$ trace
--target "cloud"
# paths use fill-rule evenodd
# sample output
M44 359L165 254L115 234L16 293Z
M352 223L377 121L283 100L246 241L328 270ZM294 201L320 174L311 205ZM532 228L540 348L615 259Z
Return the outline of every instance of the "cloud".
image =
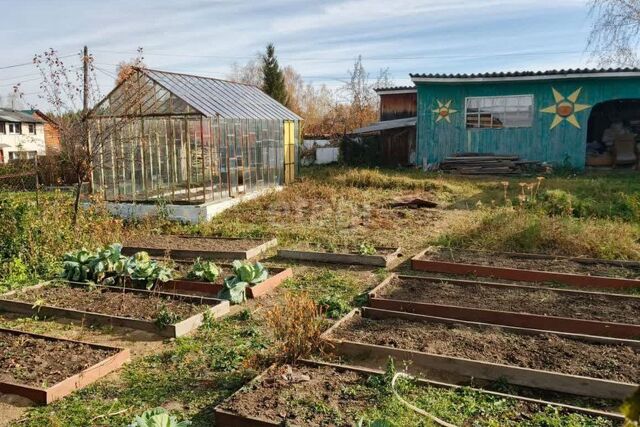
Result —
M82 0L51 1L47 0L30 0L12 4L12 17L0 29L4 44L0 66L28 62L35 53L54 47L64 54L79 51L85 43L94 54L99 67L113 74L117 62L133 57L138 46L145 47L145 61L150 67L224 77L233 62L244 63L269 42L274 41L282 64L293 66L309 81L339 85L356 56L362 53L365 66L374 75L379 68L389 67L392 74L399 82L407 82L409 72L475 72L501 70L554 68L586 65L583 51L587 32L586 8L582 0L564 0L560 2L533 0L333 0L323 1L265 0L258 2L251 0L180 0L117 0L89 2ZM22 75L34 75L33 67L0 70L0 91ZM108 90L112 85L112 78L100 71L98 75L101 87ZM24 82L24 92L37 92L38 82Z

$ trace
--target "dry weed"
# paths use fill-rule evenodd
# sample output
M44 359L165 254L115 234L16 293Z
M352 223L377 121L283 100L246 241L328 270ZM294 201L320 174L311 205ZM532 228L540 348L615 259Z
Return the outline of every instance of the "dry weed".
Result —
M274 335L276 342L278 359L280 358L285 362L291 363L299 358L308 356L320 348L320 336L323 330L324 322L320 309L314 301L305 293L285 294L281 304L272 308L265 316L266 322Z

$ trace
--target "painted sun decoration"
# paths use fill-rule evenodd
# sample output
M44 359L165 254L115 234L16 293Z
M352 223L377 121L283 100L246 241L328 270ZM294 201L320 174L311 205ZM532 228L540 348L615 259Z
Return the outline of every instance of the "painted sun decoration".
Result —
M576 103L580 95L582 88L579 88L566 98L554 88L552 88L555 104L539 110L544 113L556 114L551 124L550 129L554 128L562 122L566 120L570 124L579 129L580 125L576 117L575 113L585 110L591 107L591 105Z
M436 123L444 119L445 120L450 123L450 115L456 113L458 110L451 108L452 100L448 100L446 103L442 103L440 100L436 100L438 105L437 109L432 110L433 113L437 114Z

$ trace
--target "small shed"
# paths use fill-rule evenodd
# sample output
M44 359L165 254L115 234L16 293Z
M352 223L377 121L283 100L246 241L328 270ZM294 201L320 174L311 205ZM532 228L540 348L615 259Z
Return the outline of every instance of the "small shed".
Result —
M518 156L523 159L582 169L587 165L615 166L637 162L640 138L640 69L583 69L473 74L410 74L417 88L418 106L417 123L417 163L426 167L435 166L456 153L497 153Z
M297 165L297 146L300 141L300 117L267 95L256 86L211 78L135 67L133 72L110 92L91 112L92 129L98 133L110 126L118 131L93 150L99 150L93 173L93 192L103 195L106 200L114 203L114 210L131 212L131 205L171 205L176 217L191 221L209 218L230 202L252 197L295 180ZM133 209L139 214L153 210L144 206Z
M350 150L357 152L366 152L366 154L359 154L359 158L370 159L367 163L371 165L393 167L415 165L417 94L416 88L412 86L403 86L375 89L380 98L379 111L379 122L354 130L353 134L359 138L363 146L361 150Z

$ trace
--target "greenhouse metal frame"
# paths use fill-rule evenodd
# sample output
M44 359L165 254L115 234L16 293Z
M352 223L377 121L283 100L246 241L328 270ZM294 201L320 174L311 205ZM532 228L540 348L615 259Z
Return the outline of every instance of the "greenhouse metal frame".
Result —
M300 140L300 117L295 114L254 86L203 77L137 68L95 107L90 116L92 122L90 140L94 163L92 178L92 192L102 194L107 201L145 203L198 204L228 199L276 187L294 181L297 167L297 147ZM100 138L100 133L108 134L108 138Z

